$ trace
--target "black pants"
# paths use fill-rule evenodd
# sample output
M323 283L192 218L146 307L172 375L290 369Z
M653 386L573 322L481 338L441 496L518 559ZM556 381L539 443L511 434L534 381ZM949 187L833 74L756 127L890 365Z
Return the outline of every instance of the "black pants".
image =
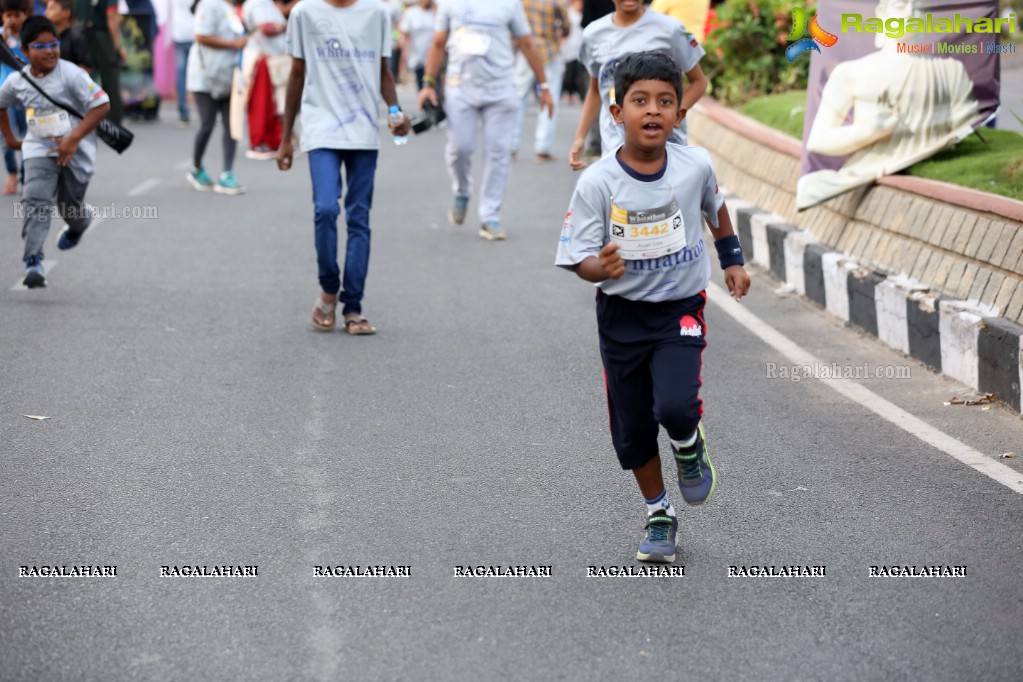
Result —
M659 425L663 425L672 439L685 440L693 435L702 416L702 402L698 396L701 383L702 352L706 345L703 311L706 299L704 292L682 300L653 303L632 301L598 291L596 308L601 356L604 364L612 441L622 469L637 469L657 456Z
M223 172L232 171L236 151L237 143L230 135L230 96L220 99L214 99L209 93L199 92L193 92L200 119L200 126L195 137L193 162L196 167L201 167L206 147L213 131L218 113L220 114L223 128L223 137L222 142L224 159Z
M120 62L109 32L92 29L90 36L90 45L96 70L94 77L109 96L110 110L106 117L116 123L121 123L123 116L123 107L121 96L119 79L120 73Z

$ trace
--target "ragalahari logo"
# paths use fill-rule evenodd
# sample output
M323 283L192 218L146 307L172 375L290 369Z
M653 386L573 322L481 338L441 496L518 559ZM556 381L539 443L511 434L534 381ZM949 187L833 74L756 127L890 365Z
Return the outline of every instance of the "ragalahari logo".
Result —
M803 8L792 8L792 30L787 38L791 44L786 49L786 56L789 62L793 62L803 54L811 50L820 52L818 44L828 48L838 43L838 36L827 31L820 27L817 14L807 23L807 11ZM811 37L804 37L808 29Z

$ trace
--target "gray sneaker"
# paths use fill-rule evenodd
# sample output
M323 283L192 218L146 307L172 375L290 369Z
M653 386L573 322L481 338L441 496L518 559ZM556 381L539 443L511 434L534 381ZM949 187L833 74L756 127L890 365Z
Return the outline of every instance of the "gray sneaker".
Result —
M716 481L716 472L710 460L705 438L704 428L701 421L698 426L696 441L692 447L684 450L678 450L672 448L678 471L678 480L681 493L686 503L692 505L700 505L706 502L714 492Z
M482 238L490 241L505 240L506 238L506 234L500 227L499 223L495 222L486 222L482 224L478 234Z
M676 550L676 536L678 524L677 518L669 516L666 512L657 512L648 517L644 537L636 554L636 558L641 561L647 562L670 563L674 561Z

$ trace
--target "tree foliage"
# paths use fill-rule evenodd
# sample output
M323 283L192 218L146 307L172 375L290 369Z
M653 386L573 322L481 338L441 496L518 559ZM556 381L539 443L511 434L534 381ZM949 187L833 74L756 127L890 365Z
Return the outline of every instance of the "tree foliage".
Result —
M716 7L718 27L709 36L704 47L707 53L702 65L712 84L712 95L725 103L738 104L758 96L806 88L809 62L808 54L792 63L788 62L785 53L792 22L792 8L803 7L811 17L816 7L816 0L727 0Z

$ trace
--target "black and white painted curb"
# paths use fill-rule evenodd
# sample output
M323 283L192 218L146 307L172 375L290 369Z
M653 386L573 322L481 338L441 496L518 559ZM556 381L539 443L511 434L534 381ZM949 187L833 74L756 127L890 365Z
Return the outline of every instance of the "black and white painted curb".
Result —
M999 317L998 311L975 302L949 299L906 277L884 273L860 265L851 257L818 243L812 234L785 222L784 218L761 210L752 204L732 195L722 188L734 228L738 234L747 260L771 272L799 293L834 315L876 336L888 345L983 393L993 393L1017 412L1021 412L1021 387L1023 383L1023 326Z

